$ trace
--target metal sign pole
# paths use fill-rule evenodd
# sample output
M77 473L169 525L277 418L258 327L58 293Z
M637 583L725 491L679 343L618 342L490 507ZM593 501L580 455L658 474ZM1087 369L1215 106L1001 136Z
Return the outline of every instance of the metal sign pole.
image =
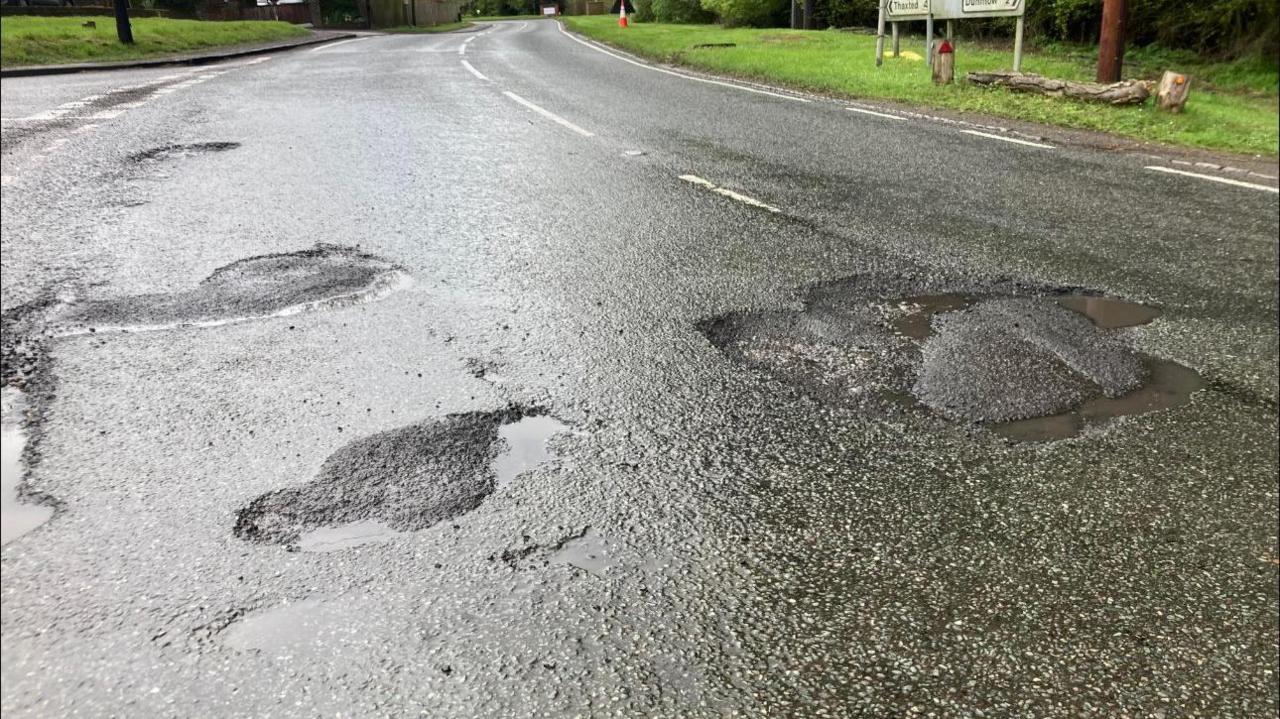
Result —
M1018 15L1015 27L1013 72L1020 72L1022 63L1024 30L1024 15Z
M926 18L926 39L925 46L927 65L932 67L934 61L932 52L934 31L934 21L932 11Z
M892 55L896 58L900 57L900 30L898 22L892 22Z
M889 0L880 0L879 6L877 26L877 36L875 54L875 66L880 67L883 62L883 56L885 33L885 22L886 4Z

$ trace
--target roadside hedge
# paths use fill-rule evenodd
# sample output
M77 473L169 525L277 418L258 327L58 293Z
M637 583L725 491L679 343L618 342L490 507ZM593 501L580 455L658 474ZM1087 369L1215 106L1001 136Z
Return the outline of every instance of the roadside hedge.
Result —
M1130 0L1127 33L1129 41L1137 45L1152 44L1226 57L1260 54L1280 61L1280 0ZM1040 39L1096 43L1101 19L1102 0L1027 0L1027 27L1031 35ZM786 24L790 0L701 0L701 4L727 25L761 25ZM817 0L815 15L820 27L872 27L877 21L878 0ZM1007 19L964 22L959 29L963 34L985 36L1012 34L1013 21Z

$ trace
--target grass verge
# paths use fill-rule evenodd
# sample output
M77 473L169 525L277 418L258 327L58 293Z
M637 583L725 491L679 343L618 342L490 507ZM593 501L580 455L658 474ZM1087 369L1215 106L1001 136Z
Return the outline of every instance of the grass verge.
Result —
M36 17L32 16L7 16L0 19L0 66L13 66L127 60L242 44L268 42L305 36L310 32L302 27L282 22L245 21L231 22L208 22L159 18L138 18L131 20L135 42L131 47L118 42L114 18L107 16ZM93 21L97 27L83 27L86 21Z
M1275 156L1280 142L1277 67L1259 59L1227 63L1205 63L1193 55L1143 48L1127 56L1126 72L1141 77L1155 77L1166 68L1188 73L1193 80L1192 93L1183 114L1173 115L1156 110L1151 102L1139 107L1115 107L972 86L962 81L943 87L933 85L923 58L923 37L903 38L903 58L886 57L882 68L874 67L874 35L837 31L800 31L785 29L728 29L717 26L638 23L622 29L611 16L579 16L563 18L570 28L592 38L664 62L840 96L900 101L931 107L972 112L1073 128L1107 132L1142 140L1209 149ZM1073 80L1092 80L1095 57L1086 47L1050 46L1029 51L1024 58L1024 71ZM956 78L969 71L1010 69L1012 58L1011 49L962 40L957 45ZM695 47L730 43L731 47Z
M381 29L382 32L391 33L403 33L407 34L424 33L442 33L451 32L471 27L475 24L465 21L464 22L448 23L444 23L433 26L399 26Z

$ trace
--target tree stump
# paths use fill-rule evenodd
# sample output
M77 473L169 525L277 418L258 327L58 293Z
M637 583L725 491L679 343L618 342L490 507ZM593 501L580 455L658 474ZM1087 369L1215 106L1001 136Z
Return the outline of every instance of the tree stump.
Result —
M1180 113L1188 98L1190 86L1190 80L1185 75L1166 70L1163 74L1158 87L1156 104L1158 108L1174 113Z
M1148 82L1133 80L1104 84L1058 80L1031 73L997 72L969 72L965 78L973 84L1005 87L1015 91L1036 93L1058 97L1062 96L1114 105L1143 104L1150 95L1150 87Z

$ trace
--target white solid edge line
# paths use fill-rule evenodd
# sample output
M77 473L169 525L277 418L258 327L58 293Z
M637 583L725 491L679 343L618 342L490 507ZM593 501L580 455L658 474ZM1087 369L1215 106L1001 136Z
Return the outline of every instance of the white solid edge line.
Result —
M780 209L750 197L725 188L719 187L707 180L695 175L688 174L677 176L682 180L694 184L731 199L748 205L766 210L772 213L781 213Z
M1196 178L1241 187L1280 194L1280 188L1278 188L1216 176L1180 170L1173 168L1162 166L1145 166L1144 169Z
M907 120L908 118L902 116L885 113L857 107L845 107L846 110L858 113L896 120Z
M551 120L585 137L593 137L594 133L584 129L561 117L529 101L510 91L504 91L504 95Z
M560 32L570 39L594 50L639 67L693 81L706 83L753 93L797 102L810 103L811 99L782 94L722 81L688 75L636 61L605 49L595 44L579 38L566 30L562 24L558 24Z
M309 52L314 53L325 51L344 44L366 39L365 37L356 37L358 38L353 38L323 45L319 47L311 49Z
M488 81L488 78L471 65L466 59L461 60L461 64L472 74L476 77L481 80Z
M1008 137L1001 135L972 130L962 130L964 133L977 136L1028 146L1047 149L1056 149L1051 145Z

